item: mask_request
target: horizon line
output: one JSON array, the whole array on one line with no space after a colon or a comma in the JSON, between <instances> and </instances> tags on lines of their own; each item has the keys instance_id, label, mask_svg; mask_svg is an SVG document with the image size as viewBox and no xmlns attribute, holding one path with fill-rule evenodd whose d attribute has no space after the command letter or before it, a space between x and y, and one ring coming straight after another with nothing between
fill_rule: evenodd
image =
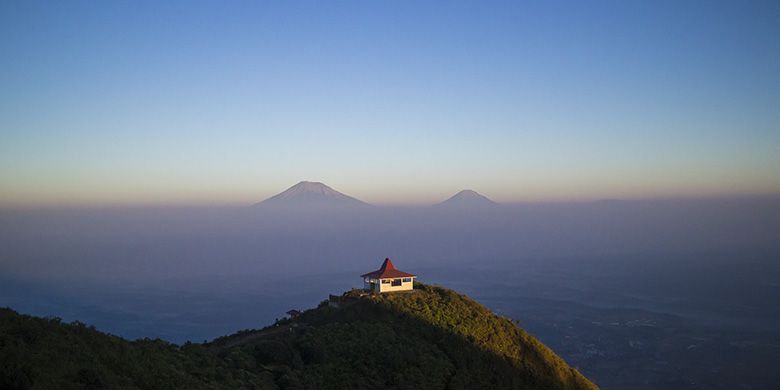
<instances>
[{"instance_id":1,"label":"horizon line","mask_svg":"<svg viewBox=\"0 0 780 390\"><path fill-rule=\"evenodd\" d=\"M159 200L141 201L97 200L92 202L78 201L24 202L0 202L0 211L16 210L20 211L31 210L89 210L110 209L205 208L249 208L263 201L174 200L167 201ZM633 196L625 197L572 197L566 198L560 197L498 201L489 197L497 206L545 205L564 204L584 204L616 202L662 202L685 201L723 201L780 200L780 192L762 192L748 193L686 195L665 195L638 197ZM356 198L367 205L379 208L422 208L435 206L442 203L451 197L447 197L436 201L409 201L405 202L385 201L371 202Z\"/></svg>"}]
</instances>

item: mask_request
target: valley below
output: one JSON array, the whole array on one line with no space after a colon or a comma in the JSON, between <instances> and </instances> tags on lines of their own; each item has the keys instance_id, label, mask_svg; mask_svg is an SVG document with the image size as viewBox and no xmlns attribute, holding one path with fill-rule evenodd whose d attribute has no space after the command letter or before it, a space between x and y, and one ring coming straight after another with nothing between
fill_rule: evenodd
<instances>
[{"instance_id":1,"label":"valley below","mask_svg":"<svg viewBox=\"0 0 780 390\"><path fill-rule=\"evenodd\" d=\"M631 282L631 275L610 275L611 284L600 283L602 275L589 278L587 271L561 268L561 264L542 262L512 269L449 268L446 272L433 268L418 270L426 282L443 285L469 295L498 314L512 318L603 389L769 389L777 379L773 362L780 358L780 335L777 312L778 286L763 285L768 301L712 305L693 294L672 299L663 296L672 281L660 279L653 280L660 288L654 293L648 293ZM258 329L283 317L286 310L312 308L330 295L361 284L356 272L291 278L268 278L261 275L193 281L171 281L163 285L111 286L101 283L56 286L6 280L0 286L0 304L28 314L62 317L66 322L76 320L95 326L100 330L128 338L159 338L177 343L205 341L243 329ZM759 267L763 274L754 277L770 277Z\"/></svg>"}]
</instances>

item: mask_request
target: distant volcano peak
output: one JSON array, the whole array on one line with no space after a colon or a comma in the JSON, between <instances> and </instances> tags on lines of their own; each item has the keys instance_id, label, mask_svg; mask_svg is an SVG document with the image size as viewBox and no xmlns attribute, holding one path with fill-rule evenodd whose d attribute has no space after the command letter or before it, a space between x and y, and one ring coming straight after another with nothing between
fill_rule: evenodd
<instances>
[{"instance_id":1,"label":"distant volcano peak","mask_svg":"<svg viewBox=\"0 0 780 390\"><path fill-rule=\"evenodd\" d=\"M497 203L473 190L466 189L457 193L443 202L439 203L439 205L446 206L462 206L466 207L477 206L483 206L496 205Z\"/></svg>"},{"instance_id":2,"label":"distant volcano peak","mask_svg":"<svg viewBox=\"0 0 780 390\"><path fill-rule=\"evenodd\" d=\"M473 190L468 189L464 189L459 192L453 196L453 198L458 197L477 197L487 199L487 198Z\"/></svg>"},{"instance_id":3,"label":"distant volcano peak","mask_svg":"<svg viewBox=\"0 0 780 390\"><path fill-rule=\"evenodd\" d=\"M314 205L365 205L366 203L335 190L322 182L308 181L301 181L286 190L259 203L257 205L301 206Z\"/></svg>"}]
</instances>

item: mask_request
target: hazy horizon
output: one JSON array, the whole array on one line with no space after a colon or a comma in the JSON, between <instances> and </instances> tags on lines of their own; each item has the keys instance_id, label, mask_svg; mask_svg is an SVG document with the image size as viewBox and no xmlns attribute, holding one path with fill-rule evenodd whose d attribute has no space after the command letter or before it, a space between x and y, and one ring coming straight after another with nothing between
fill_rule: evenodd
<instances>
[{"instance_id":1,"label":"hazy horizon","mask_svg":"<svg viewBox=\"0 0 780 390\"><path fill-rule=\"evenodd\" d=\"M465 187L446 193L440 191L436 193L437 197L431 196L411 201L381 199L377 200L371 200L351 192L342 191L326 182L318 180L301 180L322 183L345 195L351 196L371 206L388 208L421 207L433 206L447 200L461 191L469 190L477 192L500 205L571 204L602 202L648 202L703 201L744 201L768 199L780 199L780 192L754 193L727 193L703 195L699 194L684 195L628 196L621 197L615 196L589 197L565 196L549 198L524 198L520 196L507 199L503 198L499 199L485 192L469 187ZM252 206L270 198L291 187L280 188L277 192L260 194L255 198L229 201L209 199L180 201L176 200L151 199L144 201L126 201L106 199L99 201L59 200L60 201L20 202L0 202L0 210L70 209L153 208L236 208ZM410 189L405 198L414 198L414 189Z\"/></svg>"},{"instance_id":2,"label":"hazy horizon","mask_svg":"<svg viewBox=\"0 0 780 390\"><path fill-rule=\"evenodd\" d=\"M376 256L404 254L421 265L433 265L440 261L470 262L474 258L495 258L562 257L675 252L687 252L779 249L777 239L780 228L780 197L775 198L733 199L504 204L484 207L462 204L451 207L351 207L327 203L270 205L266 207L145 207L74 209L0 209L0 245L4 248L0 273L10 273L15 269L38 273L108 276L144 270L133 265L137 261L150 268L138 275L169 275L200 270L203 275L231 272L248 275L259 266L285 272L299 266L313 273L327 271L317 260L323 258L338 266L359 264Z\"/></svg>"}]
</instances>

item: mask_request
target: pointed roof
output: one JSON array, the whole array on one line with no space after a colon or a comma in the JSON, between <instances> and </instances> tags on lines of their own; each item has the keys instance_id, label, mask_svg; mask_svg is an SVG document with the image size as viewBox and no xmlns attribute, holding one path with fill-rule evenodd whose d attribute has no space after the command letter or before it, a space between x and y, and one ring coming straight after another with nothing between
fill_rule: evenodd
<instances>
[{"instance_id":1,"label":"pointed roof","mask_svg":"<svg viewBox=\"0 0 780 390\"><path fill-rule=\"evenodd\" d=\"M361 277L367 277L377 279L395 278L404 277L416 277L416 275L411 274L400 271L395 268L392 262L389 258L386 258L379 269L375 271L361 275Z\"/></svg>"}]
</instances>

